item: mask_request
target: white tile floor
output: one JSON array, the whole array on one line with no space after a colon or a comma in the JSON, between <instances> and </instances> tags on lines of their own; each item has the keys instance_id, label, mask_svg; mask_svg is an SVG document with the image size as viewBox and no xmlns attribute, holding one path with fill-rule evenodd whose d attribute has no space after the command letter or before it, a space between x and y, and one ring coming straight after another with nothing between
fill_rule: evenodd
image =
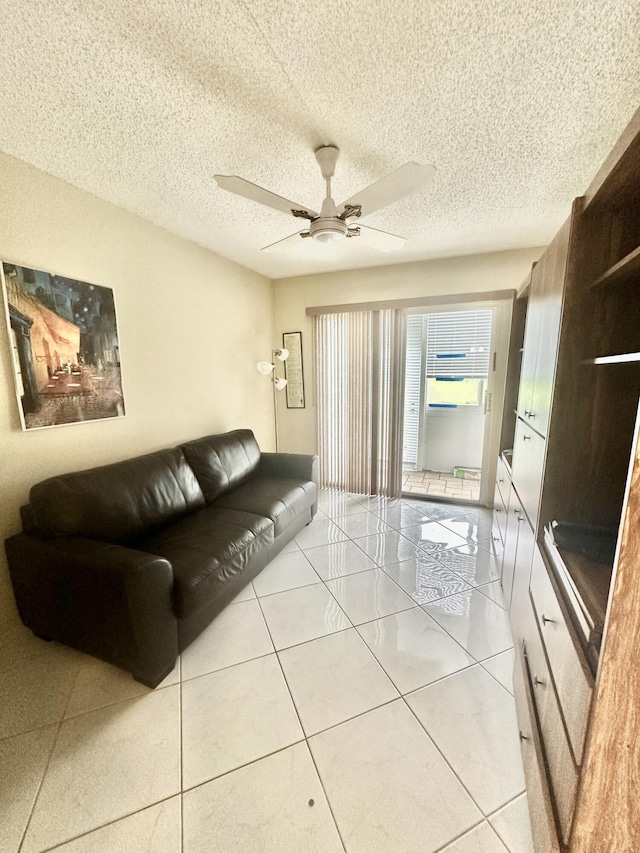
<instances>
[{"instance_id":1,"label":"white tile floor","mask_svg":"<svg viewBox=\"0 0 640 853\"><path fill-rule=\"evenodd\" d=\"M38 642L22 627L0 638L0 850L10 853L119 853L124 850L157 853L267 853L347 852L352 853L532 853L511 682L513 649L490 543L487 511L410 500L390 501L323 493L318 516L213 623L183 655L175 671L153 692L117 669L63 647Z\"/></svg>"}]
</instances>

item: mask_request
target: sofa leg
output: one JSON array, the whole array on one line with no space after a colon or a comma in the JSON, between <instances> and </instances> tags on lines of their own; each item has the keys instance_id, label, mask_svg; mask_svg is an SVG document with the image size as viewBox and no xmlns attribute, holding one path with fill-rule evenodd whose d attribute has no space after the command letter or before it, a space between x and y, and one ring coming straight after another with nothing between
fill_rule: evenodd
<instances>
[{"instance_id":1,"label":"sofa leg","mask_svg":"<svg viewBox=\"0 0 640 853\"><path fill-rule=\"evenodd\" d=\"M160 683L173 669L175 665L175 661L167 668L159 673L132 673L132 677L138 682L148 687L153 688L157 687Z\"/></svg>"}]
</instances>

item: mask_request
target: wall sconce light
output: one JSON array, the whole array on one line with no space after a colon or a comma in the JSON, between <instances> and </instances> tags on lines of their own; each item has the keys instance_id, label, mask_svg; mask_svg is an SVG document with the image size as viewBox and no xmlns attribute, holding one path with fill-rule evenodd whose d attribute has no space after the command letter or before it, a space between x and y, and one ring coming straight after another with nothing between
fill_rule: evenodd
<instances>
[{"instance_id":1,"label":"wall sconce light","mask_svg":"<svg viewBox=\"0 0 640 853\"><path fill-rule=\"evenodd\" d=\"M280 391L284 389L289 381L286 378L277 376L274 372L276 368L276 361L259 361L256 366L258 371L263 375L272 377L274 418L276 451L279 452L279 438L277 409L276 390ZM289 356L289 350L285 348L272 350L272 359L277 359L282 362L285 362Z\"/></svg>"}]
</instances>

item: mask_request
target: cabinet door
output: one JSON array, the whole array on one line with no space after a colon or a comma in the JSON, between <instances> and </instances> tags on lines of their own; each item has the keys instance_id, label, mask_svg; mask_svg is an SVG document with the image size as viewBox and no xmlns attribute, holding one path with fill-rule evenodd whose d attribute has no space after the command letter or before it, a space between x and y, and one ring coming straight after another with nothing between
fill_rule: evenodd
<instances>
[{"instance_id":1,"label":"cabinet door","mask_svg":"<svg viewBox=\"0 0 640 853\"><path fill-rule=\"evenodd\" d=\"M509 489L511 482L511 474L507 467L501 454L498 459L496 474L496 486L501 495L502 501L506 509L509 497Z\"/></svg>"},{"instance_id":2,"label":"cabinet door","mask_svg":"<svg viewBox=\"0 0 640 853\"><path fill-rule=\"evenodd\" d=\"M528 412L525 418L537 431L546 436L548 428L559 340L565 277L568 253L571 219L567 221L545 252L541 275L535 276L538 266L533 271L530 302L531 309L538 317L537 322L539 327L536 354L535 374Z\"/></svg>"},{"instance_id":3,"label":"cabinet door","mask_svg":"<svg viewBox=\"0 0 640 853\"><path fill-rule=\"evenodd\" d=\"M497 483L496 484L494 495L494 513L493 526L499 530L500 538L504 544L506 529L506 506ZM506 494L508 501L508 491L505 490Z\"/></svg>"},{"instance_id":4,"label":"cabinet door","mask_svg":"<svg viewBox=\"0 0 640 853\"><path fill-rule=\"evenodd\" d=\"M523 514L520 502L514 488L511 486L507 514L507 518L501 582L507 608L509 608L512 594L520 525Z\"/></svg>"},{"instance_id":5,"label":"cabinet door","mask_svg":"<svg viewBox=\"0 0 640 853\"><path fill-rule=\"evenodd\" d=\"M542 289L540 281L543 275L545 257L544 255L533 268L531 277L530 292L527 308L525 331L522 356L517 411L522 418L528 415L533 405L534 388L541 315L538 304L536 293Z\"/></svg>"},{"instance_id":6,"label":"cabinet door","mask_svg":"<svg viewBox=\"0 0 640 853\"><path fill-rule=\"evenodd\" d=\"M546 441L532 429L522 420L518 417L514 441L513 470L513 484L519 496L522 506L530 520L532 527L536 530L539 511L546 445Z\"/></svg>"},{"instance_id":7,"label":"cabinet door","mask_svg":"<svg viewBox=\"0 0 640 853\"><path fill-rule=\"evenodd\" d=\"M527 619L531 623L529 596L529 587L535 542L534 531L524 513L521 513L518 523L519 528L514 566L513 579L509 616L515 647L525 638L523 625Z\"/></svg>"}]
</instances>

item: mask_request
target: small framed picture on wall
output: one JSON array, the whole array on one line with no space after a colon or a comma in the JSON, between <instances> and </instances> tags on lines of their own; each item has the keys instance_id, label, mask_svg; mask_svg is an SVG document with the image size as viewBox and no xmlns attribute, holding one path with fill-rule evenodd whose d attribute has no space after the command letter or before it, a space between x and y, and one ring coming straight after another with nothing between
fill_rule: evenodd
<instances>
[{"instance_id":1,"label":"small framed picture on wall","mask_svg":"<svg viewBox=\"0 0 640 853\"><path fill-rule=\"evenodd\" d=\"M304 380L302 355L301 332L283 333L283 347L289 351L289 355L285 363L285 373L287 381L286 392L286 402L287 408L294 409L305 408Z\"/></svg>"}]
</instances>

